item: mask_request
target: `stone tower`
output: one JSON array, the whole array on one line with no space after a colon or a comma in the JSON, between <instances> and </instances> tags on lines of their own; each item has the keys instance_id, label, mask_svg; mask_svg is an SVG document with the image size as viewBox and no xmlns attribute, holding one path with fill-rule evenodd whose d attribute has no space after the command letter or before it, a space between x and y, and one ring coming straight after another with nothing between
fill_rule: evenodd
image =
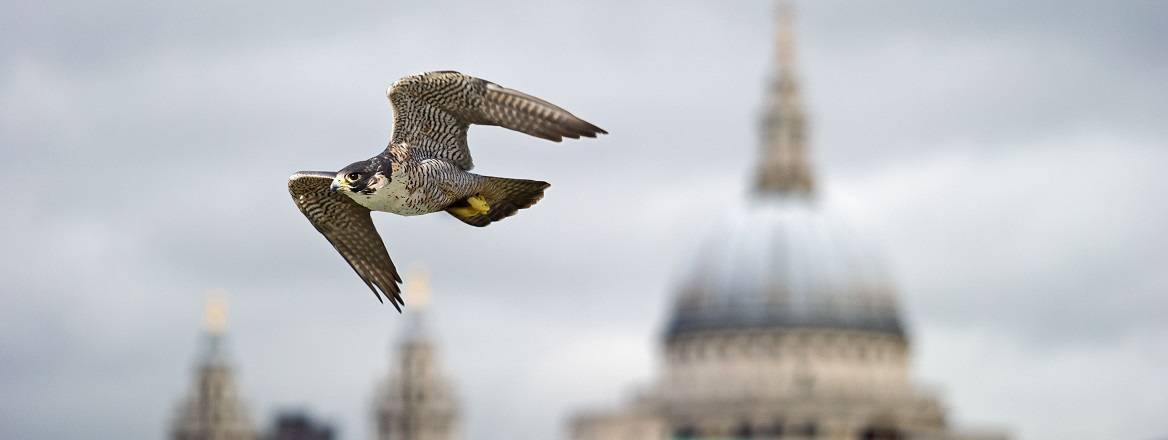
<instances>
[{"instance_id":1,"label":"stone tower","mask_svg":"<svg viewBox=\"0 0 1168 440\"><path fill-rule=\"evenodd\" d=\"M396 361L392 371L379 391L374 404L377 438L381 440L451 440L459 438L459 404L452 386L441 365L436 344L427 323L427 311L429 292L426 277L421 273L411 276L406 291L406 298L410 305L406 312L405 328L396 348Z\"/></svg>"},{"instance_id":2,"label":"stone tower","mask_svg":"<svg viewBox=\"0 0 1168 440\"><path fill-rule=\"evenodd\" d=\"M220 297L212 297L207 303L205 317L206 330L203 349L197 366L193 385L189 396L181 403L171 429L171 438L175 440L253 440L257 438L256 430L238 393L233 371L228 362L225 345L226 313L226 302Z\"/></svg>"}]
</instances>

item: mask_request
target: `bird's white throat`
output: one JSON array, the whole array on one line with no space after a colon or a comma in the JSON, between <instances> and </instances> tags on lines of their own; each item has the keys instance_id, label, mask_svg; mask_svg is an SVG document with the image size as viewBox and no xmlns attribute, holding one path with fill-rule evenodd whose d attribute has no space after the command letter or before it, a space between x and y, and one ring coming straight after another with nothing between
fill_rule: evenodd
<instances>
[{"instance_id":1,"label":"bird's white throat","mask_svg":"<svg viewBox=\"0 0 1168 440\"><path fill-rule=\"evenodd\" d=\"M401 215L416 215L428 213L430 211L417 209L414 204L408 203L411 193L407 187L406 177L403 173L399 173L391 179L379 174L374 176L367 187L374 190L372 194L366 194L358 192L346 192L347 195L363 206L371 210L394 213Z\"/></svg>"}]
</instances>

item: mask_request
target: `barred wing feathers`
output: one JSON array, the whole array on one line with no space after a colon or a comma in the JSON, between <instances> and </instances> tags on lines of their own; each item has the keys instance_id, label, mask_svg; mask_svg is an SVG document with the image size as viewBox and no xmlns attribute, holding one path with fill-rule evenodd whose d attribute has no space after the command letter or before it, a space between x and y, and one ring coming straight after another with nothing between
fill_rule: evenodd
<instances>
[{"instance_id":1,"label":"barred wing feathers","mask_svg":"<svg viewBox=\"0 0 1168 440\"><path fill-rule=\"evenodd\" d=\"M596 137L607 132L559 107L539 98L474 77L451 71L439 71L405 77L394 83L388 91L387 95L394 110L394 126L391 144L404 142L435 157L444 158L467 170L474 166L467 144L467 130L471 124L500 126L559 143L564 138Z\"/></svg>"},{"instance_id":2,"label":"barred wing feathers","mask_svg":"<svg viewBox=\"0 0 1168 440\"><path fill-rule=\"evenodd\" d=\"M383 296L389 299L399 312L404 303L401 297L399 284L401 279L372 221L370 211L344 195L333 192L329 187L336 173L301 171L291 176L288 183L289 191L297 206L314 227L332 244L350 266L373 292L380 302Z\"/></svg>"}]
</instances>

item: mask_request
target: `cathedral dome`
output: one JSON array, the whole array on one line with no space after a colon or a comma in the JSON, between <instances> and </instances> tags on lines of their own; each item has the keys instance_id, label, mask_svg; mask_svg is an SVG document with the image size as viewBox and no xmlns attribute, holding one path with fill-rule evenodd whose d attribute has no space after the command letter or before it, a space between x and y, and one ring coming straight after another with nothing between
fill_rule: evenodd
<instances>
[{"instance_id":1,"label":"cathedral dome","mask_svg":"<svg viewBox=\"0 0 1168 440\"><path fill-rule=\"evenodd\" d=\"M872 331L904 337L893 290L870 247L849 230L845 222L819 205L816 196L816 181L809 162L807 117L804 111L794 61L792 27L789 22L780 26L776 36L777 71L772 79L761 119L761 150L752 194L745 207L730 215L708 239L683 284L665 333L669 340L687 333L707 330L807 328L842 329Z\"/></svg>"},{"instance_id":2,"label":"cathedral dome","mask_svg":"<svg viewBox=\"0 0 1168 440\"><path fill-rule=\"evenodd\" d=\"M778 73L773 77L762 122L761 150L751 196L743 199L742 207L731 210L700 246L684 272L665 331L662 369L658 378L627 409L586 414L576 418L571 429L575 440L711 438L824 438L836 439L903 438L995 438L949 432L944 408L932 393L917 388L910 379L910 341L905 337L892 286L873 248L816 199L816 180L808 159L806 121L793 68L791 12L781 4L776 40Z\"/></svg>"},{"instance_id":3,"label":"cathedral dome","mask_svg":"<svg viewBox=\"0 0 1168 440\"><path fill-rule=\"evenodd\" d=\"M668 339L696 331L744 329L817 327L875 331L904 336L892 288L873 249L850 230L841 218L823 209L812 197L763 193L748 199L748 206L732 214L710 235L691 266L689 278L684 280L667 329Z\"/></svg>"}]
</instances>

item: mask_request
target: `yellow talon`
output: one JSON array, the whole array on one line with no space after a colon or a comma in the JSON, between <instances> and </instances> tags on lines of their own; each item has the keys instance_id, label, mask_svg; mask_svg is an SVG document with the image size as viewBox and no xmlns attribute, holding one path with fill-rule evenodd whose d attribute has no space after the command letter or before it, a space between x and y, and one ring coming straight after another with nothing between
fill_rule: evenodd
<instances>
[{"instance_id":1,"label":"yellow talon","mask_svg":"<svg viewBox=\"0 0 1168 440\"><path fill-rule=\"evenodd\" d=\"M490 209L489 203L480 195L474 195L467 199L468 204L479 214L484 214L489 213Z\"/></svg>"},{"instance_id":2,"label":"yellow talon","mask_svg":"<svg viewBox=\"0 0 1168 440\"><path fill-rule=\"evenodd\" d=\"M451 213L460 218L469 218L474 217L479 214L479 212L469 207L454 207L448 209Z\"/></svg>"}]
</instances>

